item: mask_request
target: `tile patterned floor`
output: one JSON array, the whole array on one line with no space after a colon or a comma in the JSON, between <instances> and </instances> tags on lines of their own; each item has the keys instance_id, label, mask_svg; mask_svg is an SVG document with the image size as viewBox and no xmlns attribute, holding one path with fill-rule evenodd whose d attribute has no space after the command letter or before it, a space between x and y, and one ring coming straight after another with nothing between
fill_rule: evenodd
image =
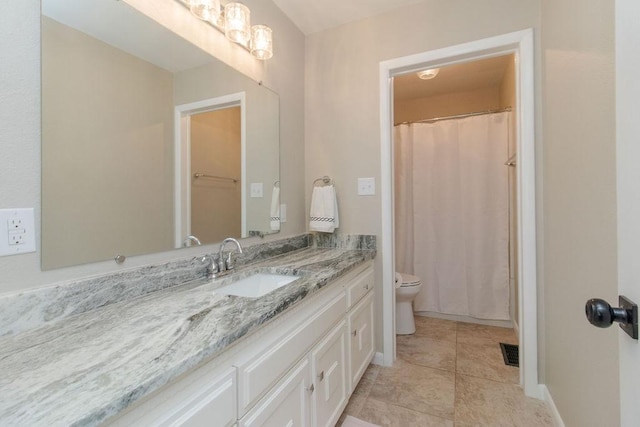
<instances>
[{"instance_id":1,"label":"tile patterned floor","mask_svg":"<svg viewBox=\"0 0 640 427\"><path fill-rule=\"evenodd\" d=\"M504 365L499 342L518 344L515 333L509 329L457 322L416 316L416 334L408 336L397 336L397 360L392 368L370 365L351 398L338 425L347 414L384 427L441 427L502 426L541 427L554 425L549 412L544 402L525 397L519 384L519 368Z\"/></svg>"}]
</instances>

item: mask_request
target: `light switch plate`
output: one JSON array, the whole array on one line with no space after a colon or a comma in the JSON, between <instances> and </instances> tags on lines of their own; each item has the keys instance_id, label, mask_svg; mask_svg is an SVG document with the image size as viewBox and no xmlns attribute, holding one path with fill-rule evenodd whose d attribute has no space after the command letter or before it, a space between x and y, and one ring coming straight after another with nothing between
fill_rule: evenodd
<instances>
[{"instance_id":1,"label":"light switch plate","mask_svg":"<svg viewBox=\"0 0 640 427\"><path fill-rule=\"evenodd\" d=\"M0 256L14 255L24 253L35 252L35 239L34 208L22 208L20 209L0 209Z\"/></svg>"},{"instance_id":2,"label":"light switch plate","mask_svg":"<svg viewBox=\"0 0 640 427\"><path fill-rule=\"evenodd\" d=\"M358 178L358 195L375 195L375 178L371 177L372 178Z\"/></svg>"},{"instance_id":3,"label":"light switch plate","mask_svg":"<svg viewBox=\"0 0 640 427\"><path fill-rule=\"evenodd\" d=\"M263 183L251 183L250 188L250 197L255 198L259 198L263 197Z\"/></svg>"}]
</instances>

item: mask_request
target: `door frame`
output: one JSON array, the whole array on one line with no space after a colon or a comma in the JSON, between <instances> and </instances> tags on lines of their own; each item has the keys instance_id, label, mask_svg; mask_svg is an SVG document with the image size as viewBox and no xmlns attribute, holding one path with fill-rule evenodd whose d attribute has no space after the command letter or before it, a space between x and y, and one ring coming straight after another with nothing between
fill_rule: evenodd
<instances>
[{"instance_id":1,"label":"door frame","mask_svg":"<svg viewBox=\"0 0 640 427\"><path fill-rule=\"evenodd\" d=\"M177 105L174 110L174 229L174 244L176 248L181 248L184 240L191 232L191 171L190 116L195 114L240 106L241 158L241 231L243 236L247 235L246 188L244 184L246 180L246 92L241 92L235 93L185 104Z\"/></svg>"},{"instance_id":2,"label":"door frame","mask_svg":"<svg viewBox=\"0 0 640 427\"><path fill-rule=\"evenodd\" d=\"M380 62L379 68L381 151L381 216L382 220L381 243L383 327L383 346L382 363L386 366L392 365L395 358L395 303L394 270L395 260L394 245L393 142L392 138L393 122L393 88L391 83L393 76L426 68L434 68L514 53L516 64L516 104L514 108L518 123L516 160L517 166L517 193L518 239L517 256L519 264L518 280L519 308L520 382L527 396L541 398L538 373L536 228L535 151L535 134L534 121L535 109L533 28L471 42Z\"/></svg>"},{"instance_id":3,"label":"door frame","mask_svg":"<svg viewBox=\"0 0 640 427\"><path fill-rule=\"evenodd\" d=\"M640 238L640 223L638 222L640 185L638 166L640 155L640 147L637 142L640 131L640 124L637 119L637 100L640 93L640 83L637 78L640 67L640 58L637 54L637 46L640 41L640 30L637 25L637 18L640 14L640 4L635 0L615 0L615 76L616 133L617 205L618 293L627 297L636 302L640 301L640 271L637 260L637 251ZM620 329L616 327L619 338L620 425L625 426L637 425L640 414L640 391L637 386L640 379L640 343L632 339Z\"/></svg>"}]
</instances>

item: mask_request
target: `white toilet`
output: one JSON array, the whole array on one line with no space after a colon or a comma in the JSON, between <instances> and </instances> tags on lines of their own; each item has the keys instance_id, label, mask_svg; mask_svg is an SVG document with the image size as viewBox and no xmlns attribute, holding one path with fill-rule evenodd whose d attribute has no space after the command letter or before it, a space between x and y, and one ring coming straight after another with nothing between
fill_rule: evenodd
<instances>
[{"instance_id":1,"label":"white toilet","mask_svg":"<svg viewBox=\"0 0 640 427\"><path fill-rule=\"evenodd\" d=\"M413 301L420 290L421 286L421 281L419 277L403 273L396 273L395 279L396 297L396 334L403 335L414 334L416 329L413 312Z\"/></svg>"}]
</instances>

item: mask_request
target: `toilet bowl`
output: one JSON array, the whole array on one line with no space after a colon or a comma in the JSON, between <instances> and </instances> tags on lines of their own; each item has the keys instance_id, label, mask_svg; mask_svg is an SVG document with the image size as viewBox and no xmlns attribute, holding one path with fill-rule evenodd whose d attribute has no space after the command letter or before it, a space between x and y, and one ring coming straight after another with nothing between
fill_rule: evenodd
<instances>
[{"instance_id":1,"label":"toilet bowl","mask_svg":"<svg viewBox=\"0 0 640 427\"><path fill-rule=\"evenodd\" d=\"M413 312L413 301L420 290L421 286L421 281L419 277L403 273L396 273L395 285L396 299L396 334L403 335L414 334L416 329Z\"/></svg>"}]
</instances>

